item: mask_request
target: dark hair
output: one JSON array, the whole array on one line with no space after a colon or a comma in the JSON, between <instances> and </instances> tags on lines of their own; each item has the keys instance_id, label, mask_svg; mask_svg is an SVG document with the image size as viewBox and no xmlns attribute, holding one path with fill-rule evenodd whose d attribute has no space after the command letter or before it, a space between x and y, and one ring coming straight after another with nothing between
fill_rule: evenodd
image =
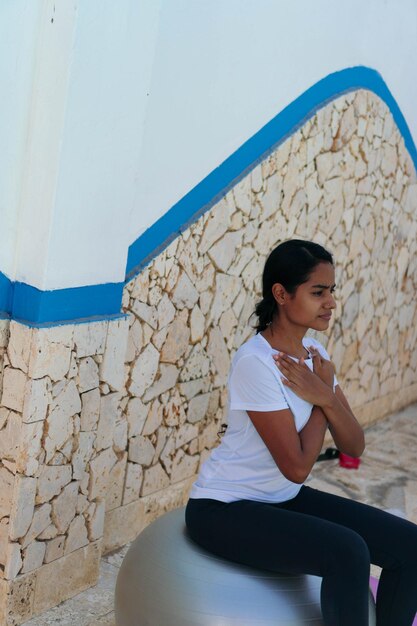
<instances>
[{"instance_id":1,"label":"dark hair","mask_svg":"<svg viewBox=\"0 0 417 626\"><path fill-rule=\"evenodd\" d=\"M258 323L255 327L257 333L266 329L277 312L277 305L272 292L272 286L276 283L281 283L289 294L293 294L299 285L306 282L314 269L319 263L326 262L333 264L333 257L327 250L317 243L295 239L284 242L277 246L270 254L266 261L262 278L262 294L263 298L256 306L254 314L258 317Z\"/></svg>"}]
</instances>

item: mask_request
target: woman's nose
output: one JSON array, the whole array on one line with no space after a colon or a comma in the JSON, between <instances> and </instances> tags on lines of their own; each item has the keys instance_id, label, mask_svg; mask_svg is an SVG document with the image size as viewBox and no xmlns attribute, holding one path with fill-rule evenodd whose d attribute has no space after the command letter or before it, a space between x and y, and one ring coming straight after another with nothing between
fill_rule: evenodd
<instances>
[{"instance_id":1,"label":"woman's nose","mask_svg":"<svg viewBox=\"0 0 417 626\"><path fill-rule=\"evenodd\" d=\"M328 308L332 309L336 308L336 302L334 297L331 293L329 299L329 300L327 304Z\"/></svg>"}]
</instances>

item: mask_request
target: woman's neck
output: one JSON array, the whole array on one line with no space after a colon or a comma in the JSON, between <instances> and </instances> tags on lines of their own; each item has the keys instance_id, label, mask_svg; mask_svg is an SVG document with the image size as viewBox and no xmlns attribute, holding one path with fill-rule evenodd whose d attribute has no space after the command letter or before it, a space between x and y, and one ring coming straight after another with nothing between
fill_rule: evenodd
<instances>
[{"instance_id":1,"label":"woman's neck","mask_svg":"<svg viewBox=\"0 0 417 626\"><path fill-rule=\"evenodd\" d=\"M262 335L274 349L278 350L296 358L300 358L308 356L308 352L303 344L303 339L305 335L305 330L299 327L297 328L283 328L280 324L272 322L265 330L261 332Z\"/></svg>"}]
</instances>

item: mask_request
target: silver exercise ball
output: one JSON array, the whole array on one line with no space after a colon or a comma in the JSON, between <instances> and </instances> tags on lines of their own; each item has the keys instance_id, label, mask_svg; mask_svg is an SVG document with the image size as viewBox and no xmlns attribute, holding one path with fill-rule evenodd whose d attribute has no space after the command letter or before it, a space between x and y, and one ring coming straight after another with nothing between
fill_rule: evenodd
<instances>
[{"instance_id":1,"label":"silver exercise ball","mask_svg":"<svg viewBox=\"0 0 417 626\"><path fill-rule=\"evenodd\" d=\"M162 516L145 529L132 544L124 559L117 578L115 600L116 626L302 626L322 626L320 603L321 578L316 576L280 574L248 567L218 558L204 550L187 537L184 519L185 509L181 508ZM370 626L375 626L375 609L373 599L370 592Z\"/></svg>"}]
</instances>

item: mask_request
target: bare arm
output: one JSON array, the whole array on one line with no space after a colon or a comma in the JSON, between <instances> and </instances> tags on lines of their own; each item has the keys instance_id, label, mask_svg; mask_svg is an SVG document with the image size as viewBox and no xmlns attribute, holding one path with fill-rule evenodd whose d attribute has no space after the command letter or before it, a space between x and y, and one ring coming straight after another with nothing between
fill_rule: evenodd
<instances>
[{"instance_id":1,"label":"bare arm","mask_svg":"<svg viewBox=\"0 0 417 626\"><path fill-rule=\"evenodd\" d=\"M320 407L315 406L307 423L301 431L297 433L294 422L294 417L289 409L267 412L248 411L249 416L259 434L267 447L279 469L286 478L296 483L303 483L309 474L315 461L322 447L324 438L327 428L327 420Z\"/></svg>"},{"instance_id":2,"label":"bare arm","mask_svg":"<svg viewBox=\"0 0 417 626\"><path fill-rule=\"evenodd\" d=\"M329 429L336 445L340 451L353 457L359 457L363 452L365 448L365 440L363 430L350 408L348 402L338 384L334 393L331 394L322 406L322 408L329 422Z\"/></svg>"}]
</instances>

